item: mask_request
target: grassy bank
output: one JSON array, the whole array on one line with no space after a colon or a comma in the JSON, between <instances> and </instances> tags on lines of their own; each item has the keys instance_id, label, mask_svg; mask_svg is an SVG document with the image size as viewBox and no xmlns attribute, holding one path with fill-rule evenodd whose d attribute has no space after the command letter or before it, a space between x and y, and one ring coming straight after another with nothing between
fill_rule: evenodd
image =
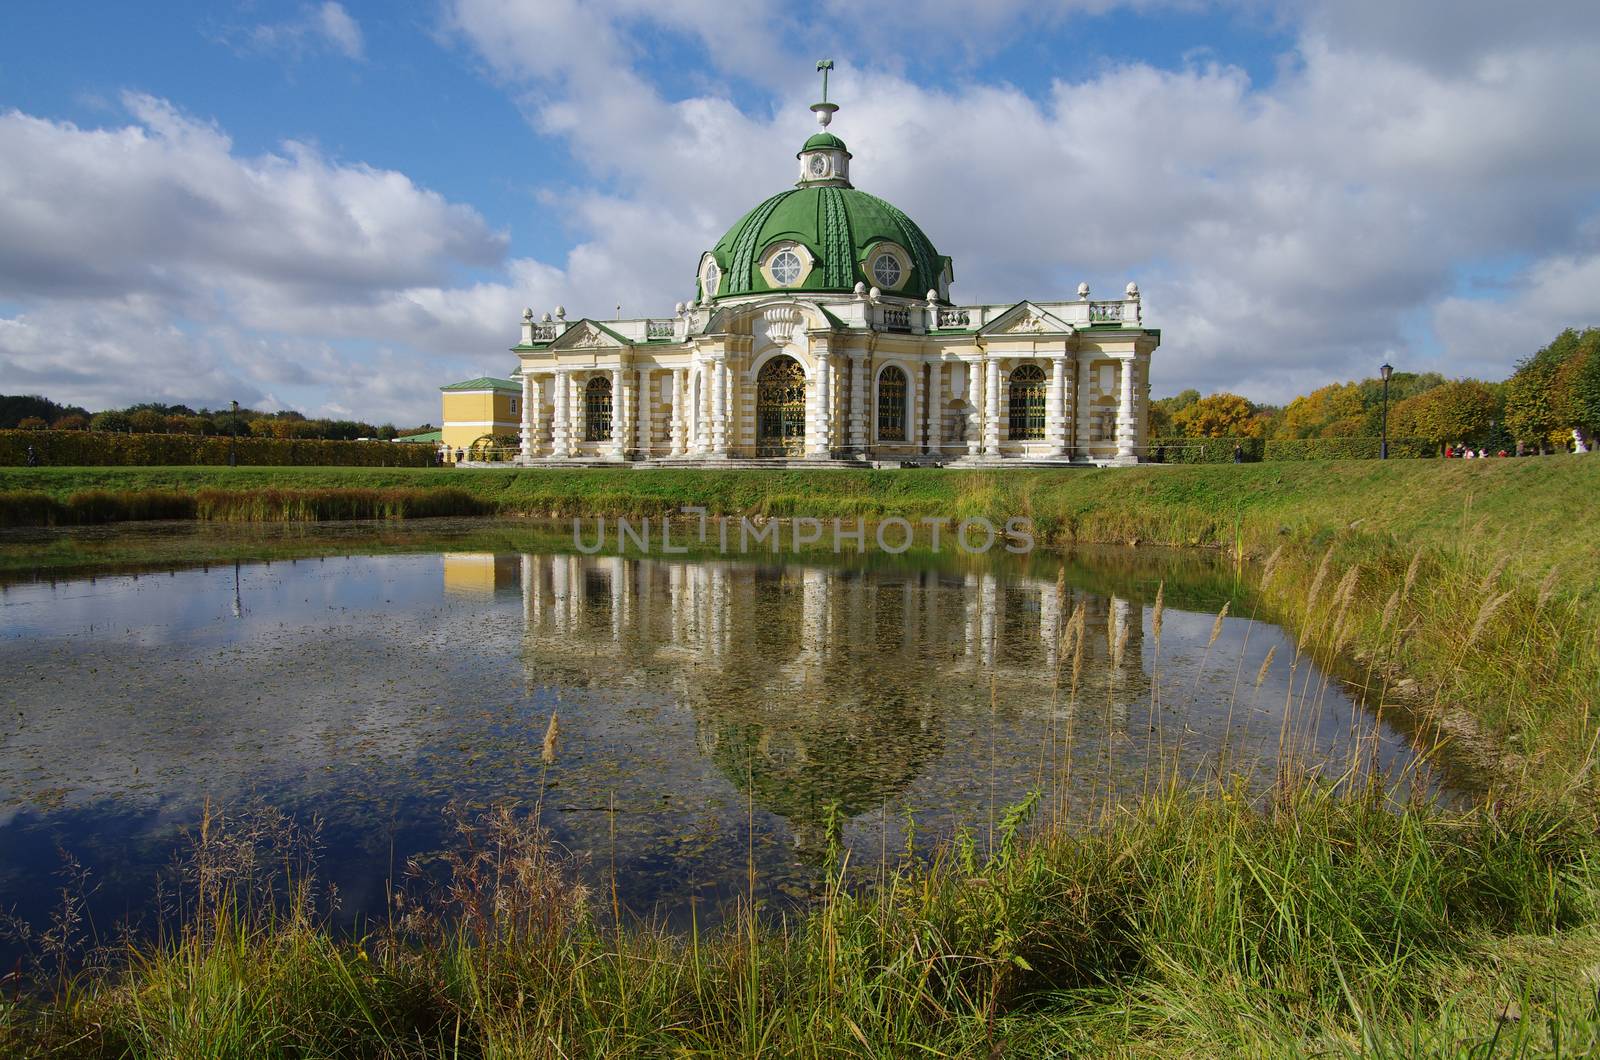
<instances>
[{"instance_id":1,"label":"grassy bank","mask_svg":"<svg viewBox=\"0 0 1600 1060\"><path fill-rule=\"evenodd\" d=\"M715 931L676 936L647 926L608 927L607 898L575 886L531 817L497 810L462 825L463 844L429 885L403 891L390 921L361 938L341 942L321 930L312 863L260 841L269 829L212 818L202 830L180 895L186 918L162 944L135 952L127 969L62 979L54 1002L0 1001L0 1050L15 1056L767 1056L1322 1055L1519 1055L1600 1049L1593 838L1550 812L1501 807L1448 816L1423 807L1395 811L1363 793L1285 782L1263 810L1220 792L1158 795L1070 835L1046 827L1029 841L1026 807L1009 811L986 855L960 840L933 864L855 864L835 853L825 895L809 913L781 922L742 909Z\"/></svg>"}]
</instances>

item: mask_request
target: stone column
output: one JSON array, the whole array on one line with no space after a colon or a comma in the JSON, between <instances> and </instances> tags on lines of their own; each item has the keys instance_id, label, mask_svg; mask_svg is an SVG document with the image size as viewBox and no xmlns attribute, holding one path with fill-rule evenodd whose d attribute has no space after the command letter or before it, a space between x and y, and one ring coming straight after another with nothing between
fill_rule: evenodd
<instances>
[{"instance_id":1,"label":"stone column","mask_svg":"<svg viewBox=\"0 0 1600 1060\"><path fill-rule=\"evenodd\" d=\"M997 358L990 357L986 359L985 386L985 419L983 433L984 454L996 458L1000 455L1000 366Z\"/></svg>"},{"instance_id":2,"label":"stone column","mask_svg":"<svg viewBox=\"0 0 1600 1060\"><path fill-rule=\"evenodd\" d=\"M943 391L943 362L936 359L929 365L929 392L926 410L927 430L926 439L928 451L937 457L942 454L943 435L942 412L944 402Z\"/></svg>"},{"instance_id":3,"label":"stone column","mask_svg":"<svg viewBox=\"0 0 1600 1060\"><path fill-rule=\"evenodd\" d=\"M1063 353L1052 356L1051 361L1046 417L1046 441L1051 455L1061 456L1066 453L1065 364Z\"/></svg>"},{"instance_id":4,"label":"stone column","mask_svg":"<svg viewBox=\"0 0 1600 1060\"><path fill-rule=\"evenodd\" d=\"M688 395L687 378L688 372L686 368L673 368L671 377L673 389L671 416L671 452L673 456L683 456L687 448L687 431L689 420L687 404Z\"/></svg>"},{"instance_id":5,"label":"stone column","mask_svg":"<svg viewBox=\"0 0 1600 1060\"><path fill-rule=\"evenodd\" d=\"M638 428L635 447L643 460L653 458L653 436L655 395L652 391L652 374L647 368L638 368L637 373L637 391L638 397L637 416Z\"/></svg>"},{"instance_id":6,"label":"stone column","mask_svg":"<svg viewBox=\"0 0 1600 1060\"><path fill-rule=\"evenodd\" d=\"M829 438L831 423L831 360L829 352L824 346L816 350L816 369L807 406L807 436L805 446L807 455L823 459L829 456Z\"/></svg>"},{"instance_id":7,"label":"stone column","mask_svg":"<svg viewBox=\"0 0 1600 1060\"><path fill-rule=\"evenodd\" d=\"M552 452L552 457L565 458L571 455L571 430L569 401L570 383L570 372L565 369L558 369L554 374Z\"/></svg>"},{"instance_id":8,"label":"stone column","mask_svg":"<svg viewBox=\"0 0 1600 1060\"><path fill-rule=\"evenodd\" d=\"M1133 377L1135 369L1135 360L1132 356L1119 360L1119 402L1117 418L1117 457L1120 462L1132 462L1136 460L1134 410Z\"/></svg>"},{"instance_id":9,"label":"stone column","mask_svg":"<svg viewBox=\"0 0 1600 1060\"><path fill-rule=\"evenodd\" d=\"M627 406L623 372L619 366L610 370L612 397L612 414L610 446L611 456L619 460L624 457L627 431L626 418Z\"/></svg>"},{"instance_id":10,"label":"stone column","mask_svg":"<svg viewBox=\"0 0 1600 1060\"><path fill-rule=\"evenodd\" d=\"M1065 391L1063 399L1063 411L1064 421L1062 454L1068 458L1072 456L1076 442L1077 420L1076 410L1077 404L1077 374L1076 361L1069 355L1062 355L1062 369Z\"/></svg>"},{"instance_id":11,"label":"stone column","mask_svg":"<svg viewBox=\"0 0 1600 1060\"><path fill-rule=\"evenodd\" d=\"M715 455L726 457L728 442L728 371L725 355L720 355L712 362L712 395L711 444Z\"/></svg>"},{"instance_id":12,"label":"stone column","mask_svg":"<svg viewBox=\"0 0 1600 1060\"><path fill-rule=\"evenodd\" d=\"M864 352L857 352L849 361L851 396L850 444L860 455L865 456L868 448L868 433L870 422L866 382L866 357Z\"/></svg>"},{"instance_id":13,"label":"stone column","mask_svg":"<svg viewBox=\"0 0 1600 1060\"><path fill-rule=\"evenodd\" d=\"M1093 390L1092 381L1092 364L1089 358L1079 358L1078 367L1077 397L1074 429L1076 456L1086 459L1090 457L1091 431L1090 403Z\"/></svg>"},{"instance_id":14,"label":"stone column","mask_svg":"<svg viewBox=\"0 0 1600 1060\"><path fill-rule=\"evenodd\" d=\"M534 384L531 374L524 372L520 375L522 384L520 434L520 462L525 463L533 454L534 447L532 414L534 391Z\"/></svg>"},{"instance_id":15,"label":"stone column","mask_svg":"<svg viewBox=\"0 0 1600 1060\"><path fill-rule=\"evenodd\" d=\"M981 450L983 395L983 374L981 362L962 362L961 369L966 375L966 400L968 407L966 414L967 425L966 442L968 456L976 456Z\"/></svg>"}]
</instances>

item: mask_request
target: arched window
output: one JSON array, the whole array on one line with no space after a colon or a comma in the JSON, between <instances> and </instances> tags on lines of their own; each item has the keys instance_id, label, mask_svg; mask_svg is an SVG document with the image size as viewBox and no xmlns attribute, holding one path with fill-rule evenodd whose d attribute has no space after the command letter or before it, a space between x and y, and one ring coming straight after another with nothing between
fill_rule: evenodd
<instances>
[{"instance_id":1,"label":"arched window","mask_svg":"<svg viewBox=\"0 0 1600 1060\"><path fill-rule=\"evenodd\" d=\"M906 428L907 380L905 373L898 367L890 366L884 369L878 378L878 425L877 436L879 441L906 441Z\"/></svg>"},{"instance_id":2,"label":"arched window","mask_svg":"<svg viewBox=\"0 0 1600 1060\"><path fill-rule=\"evenodd\" d=\"M1025 364L1016 368L1009 376L1009 438L1013 440L1038 440L1044 438L1045 418L1045 374L1037 365Z\"/></svg>"},{"instance_id":3,"label":"arched window","mask_svg":"<svg viewBox=\"0 0 1600 1060\"><path fill-rule=\"evenodd\" d=\"M612 388L610 379L604 376L596 376L589 380L584 389L584 437L586 441L609 440L612 436Z\"/></svg>"}]
</instances>

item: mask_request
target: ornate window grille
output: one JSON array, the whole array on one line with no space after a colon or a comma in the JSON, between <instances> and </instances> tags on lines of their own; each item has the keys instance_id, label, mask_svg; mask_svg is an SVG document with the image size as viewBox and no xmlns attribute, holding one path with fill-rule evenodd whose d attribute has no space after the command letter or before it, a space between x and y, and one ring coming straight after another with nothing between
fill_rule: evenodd
<instances>
[{"instance_id":1,"label":"ornate window grille","mask_svg":"<svg viewBox=\"0 0 1600 1060\"><path fill-rule=\"evenodd\" d=\"M906 441L907 376L899 367L889 366L883 370L878 379L878 440L883 441Z\"/></svg>"},{"instance_id":2,"label":"ornate window grille","mask_svg":"<svg viewBox=\"0 0 1600 1060\"><path fill-rule=\"evenodd\" d=\"M1009 376L1009 437L1013 440L1043 440L1045 428L1046 384L1044 371L1036 365L1025 364L1016 368Z\"/></svg>"},{"instance_id":3,"label":"ornate window grille","mask_svg":"<svg viewBox=\"0 0 1600 1060\"><path fill-rule=\"evenodd\" d=\"M610 440L612 436L612 382L604 376L596 376L588 381L584 390L584 437L586 441Z\"/></svg>"}]
</instances>

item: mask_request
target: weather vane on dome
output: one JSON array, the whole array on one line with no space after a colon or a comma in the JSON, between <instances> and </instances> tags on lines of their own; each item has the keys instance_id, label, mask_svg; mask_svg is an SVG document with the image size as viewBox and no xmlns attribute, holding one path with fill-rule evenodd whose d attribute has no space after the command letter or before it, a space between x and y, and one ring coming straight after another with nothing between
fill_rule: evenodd
<instances>
[{"instance_id":1,"label":"weather vane on dome","mask_svg":"<svg viewBox=\"0 0 1600 1060\"><path fill-rule=\"evenodd\" d=\"M828 74L834 67L834 63L830 58L817 61L816 68L822 75L822 101L812 105L810 109L816 114L820 125L827 127L830 123L833 113L839 109L836 104L827 101L827 92Z\"/></svg>"}]
</instances>

